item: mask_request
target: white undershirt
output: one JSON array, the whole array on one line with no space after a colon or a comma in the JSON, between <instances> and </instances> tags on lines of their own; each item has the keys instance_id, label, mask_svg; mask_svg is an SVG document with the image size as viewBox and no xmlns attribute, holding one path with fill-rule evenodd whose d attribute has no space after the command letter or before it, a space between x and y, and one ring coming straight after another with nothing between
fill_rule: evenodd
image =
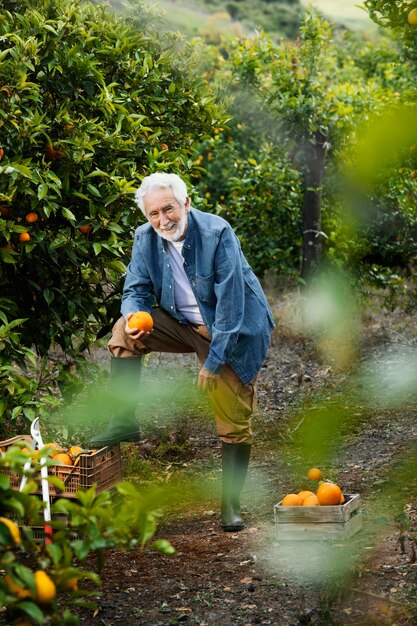
<instances>
[{"instance_id":1,"label":"white undershirt","mask_svg":"<svg viewBox=\"0 0 417 626\"><path fill-rule=\"evenodd\" d=\"M182 255L182 249L185 242L182 241L178 242L168 242L168 252L170 259L174 285L174 297L176 307L190 323L200 325L204 324L197 302L184 269L184 259Z\"/></svg>"}]
</instances>

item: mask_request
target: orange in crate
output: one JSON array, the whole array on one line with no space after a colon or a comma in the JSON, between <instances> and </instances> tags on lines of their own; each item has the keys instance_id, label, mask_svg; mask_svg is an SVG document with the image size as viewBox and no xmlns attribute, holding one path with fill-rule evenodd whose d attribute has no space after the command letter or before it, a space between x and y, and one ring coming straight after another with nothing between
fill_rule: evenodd
<instances>
[{"instance_id":1,"label":"orange in crate","mask_svg":"<svg viewBox=\"0 0 417 626\"><path fill-rule=\"evenodd\" d=\"M77 456L77 462L72 465L61 465L47 468L51 475L59 471L59 477L66 487L62 491L54 485L49 484L50 497L75 498L79 489L87 489L95 485L97 493L108 490L122 480L120 445L109 447L104 447L95 451L87 451ZM0 467L0 474L6 474L9 478L11 488L18 490L21 482L21 474L11 472L8 468ZM31 436L17 436L0 442L0 447L5 449L18 442L31 442ZM36 493L41 494L40 475L34 479L38 481L38 489Z\"/></svg>"}]
</instances>

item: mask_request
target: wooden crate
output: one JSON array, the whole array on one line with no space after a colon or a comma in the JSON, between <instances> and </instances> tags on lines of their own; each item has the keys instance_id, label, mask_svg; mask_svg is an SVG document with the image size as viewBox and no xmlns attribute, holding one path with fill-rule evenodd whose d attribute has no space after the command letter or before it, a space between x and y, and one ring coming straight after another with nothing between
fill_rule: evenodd
<instances>
[{"instance_id":1,"label":"wooden crate","mask_svg":"<svg viewBox=\"0 0 417 626\"><path fill-rule=\"evenodd\" d=\"M48 467L48 475L57 476L64 484L64 490L62 491L53 485L49 485L50 497L57 496L64 498L76 498L78 489L87 489L95 485L97 494L112 488L122 479L121 468L121 458L120 445L105 447L90 453L80 454L76 465L70 466L64 465ZM21 475L12 472L7 468L1 467L0 474L8 475L11 488L18 490L20 485ZM21 435L0 442L0 448L7 448L19 441L31 442L31 436ZM40 476L33 478L38 481L39 487L36 493L41 494Z\"/></svg>"},{"instance_id":2,"label":"wooden crate","mask_svg":"<svg viewBox=\"0 0 417 626\"><path fill-rule=\"evenodd\" d=\"M346 539L352 536L360 530L362 525L362 516L360 508L360 494L344 494L346 502L341 505L331 506L282 506L281 501L274 506L274 514L276 533L278 540L298 540L313 541L317 539L322 540L335 540Z\"/></svg>"}]
</instances>

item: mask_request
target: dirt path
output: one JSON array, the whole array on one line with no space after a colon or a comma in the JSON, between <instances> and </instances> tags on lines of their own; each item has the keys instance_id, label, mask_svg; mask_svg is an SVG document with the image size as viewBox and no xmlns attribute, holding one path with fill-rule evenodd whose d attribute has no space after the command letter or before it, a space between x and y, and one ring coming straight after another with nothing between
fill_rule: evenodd
<instances>
[{"instance_id":1,"label":"dirt path","mask_svg":"<svg viewBox=\"0 0 417 626\"><path fill-rule=\"evenodd\" d=\"M330 365L319 358L313 344L283 326L278 331L259 381L259 411L254 422L257 437L243 500L248 527L242 533L224 533L219 529L220 452L211 421L206 419L202 405L182 411L173 406L158 413L148 409L153 417L144 424L144 440L139 444L124 445L125 478L133 477L146 487L156 481L175 493L165 507L157 535L169 539L178 552L170 558L148 551L110 552L102 577L103 583L96 613L81 611L81 624L173 625L183 623L216 626L264 624L279 626L311 625L412 626L417 624L416 595L417 579L416 544L417 518L413 487L401 482L402 514L394 519L390 506L396 507L395 490L389 490L393 469L417 440L417 411L412 401L399 406L367 405L367 399L374 391L371 381L362 394L347 372L335 373ZM340 429L341 434L327 450L327 469L347 493L360 493L363 504L363 529L348 541L324 542L278 542L275 532L273 506L298 484L300 457L295 441L307 411L331 404L343 405L352 419ZM411 359L414 354L414 323L411 317L405 320L401 313L368 313L359 362L382 348L398 347L398 331ZM178 372L178 359L161 360L153 356L146 367L144 384L161 374L161 386ZM192 380L196 368L192 356L181 359L182 371ZM173 364L175 372L164 368ZM180 486L180 495L173 489Z\"/></svg>"}]
</instances>

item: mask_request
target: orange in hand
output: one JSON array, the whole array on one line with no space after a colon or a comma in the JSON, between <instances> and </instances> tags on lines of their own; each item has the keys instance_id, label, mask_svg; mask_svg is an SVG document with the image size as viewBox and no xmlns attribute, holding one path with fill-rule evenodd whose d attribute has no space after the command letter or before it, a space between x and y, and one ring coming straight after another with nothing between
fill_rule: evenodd
<instances>
[{"instance_id":1,"label":"orange in hand","mask_svg":"<svg viewBox=\"0 0 417 626\"><path fill-rule=\"evenodd\" d=\"M128 323L130 328L137 329L141 331L150 332L153 327L153 320L150 314L144 311L138 311L131 316Z\"/></svg>"}]
</instances>

